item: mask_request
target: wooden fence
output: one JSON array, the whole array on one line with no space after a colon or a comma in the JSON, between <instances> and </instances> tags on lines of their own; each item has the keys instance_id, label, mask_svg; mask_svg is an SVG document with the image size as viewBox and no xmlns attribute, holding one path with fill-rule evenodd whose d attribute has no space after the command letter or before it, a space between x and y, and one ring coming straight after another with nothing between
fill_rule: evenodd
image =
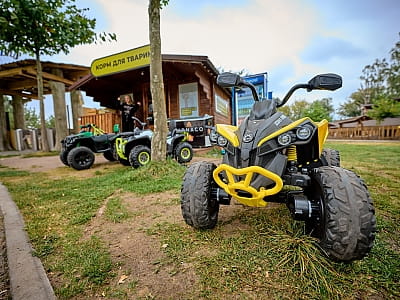
<instances>
[{"instance_id":1,"label":"wooden fence","mask_svg":"<svg viewBox=\"0 0 400 300\"><path fill-rule=\"evenodd\" d=\"M114 124L120 124L121 127L120 119L120 115L116 113L107 112L109 113L105 113L89 115L81 116L80 119L80 125L85 125L90 123L95 125L107 133L112 133L113 131Z\"/></svg>"},{"instance_id":2,"label":"wooden fence","mask_svg":"<svg viewBox=\"0 0 400 300\"><path fill-rule=\"evenodd\" d=\"M346 139L369 140L400 140L400 126L369 126L368 127L364 126L363 128L359 127L351 128L341 128L329 129L329 134L328 138L335 139Z\"/></svg>"}]
</instances>

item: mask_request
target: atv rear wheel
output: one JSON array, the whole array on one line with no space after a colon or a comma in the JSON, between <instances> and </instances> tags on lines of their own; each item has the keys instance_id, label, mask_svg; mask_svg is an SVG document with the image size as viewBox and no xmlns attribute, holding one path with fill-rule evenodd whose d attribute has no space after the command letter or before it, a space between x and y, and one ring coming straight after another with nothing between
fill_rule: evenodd
<instances>
[{"instance_id":1,"label":"atv rear wheel","mask_svg":"<svg viewBox=\"0 0 400 300\"><path fill-rule=\"evenodd\" d=\"M217 199L212 199L211 194L211 190L215 183L213 177L213 171L217 168L215 164L207 162L198 162L190 165L187 169L184 175L181 191L181 208L183 217L186 223L191 226L198 229L210 229L215 227L218 219L219 205Z\"/></svg>"},{"instance_id":2,"label":"atv rear wheel","mask_svg":"<svg viewBox=\"0 0 400 300\"><path fill-rule=\"evenodd\" d=\"M179 164L180 163L181 164L190 162L193 156L193 149L190 143L186 142L182 142L177 145L174 152L175 152L175 157Z\"/></svg>"},{"instance_id":3,"label":"atv rear wheel","mask_svg":"<svg viewBox=\"0 0 400 300\"><path fill-rule=\"evenodd\" d=\"M73 148L69 153L67 157L68 164L72 167L77 170L89 169L93 164L95 159L94 153L87 147L81 146L79 147Z\"/></svg>"},{"instance_id":4,"label":"atv rear wheel","mask_svg":"<svg viewBox=\"0 0 400 300\"><path fill-rule=\"evenodd\" d=\"M372 200L366 187L362 180L354 173L350 171L339 167L331 166L324 166L316 169L312 177L312 185L309 189L305 191L308 197L319 204L320 210L319 221L307 222L306 225L311 232L311 234L319 239L321 247L327 254L331 258L338 261L351 261L361 259L368 254L372 247L375 236L376 228L376 222Z\"/></svg>"},{"instance_id":5,"label":"atv rear wheel","mask_svg":"<svg viewBox=\"0 0 400 300\"><path fill-rule=\"evenodd\" d=\"M333 166L340 167L340 154L338 150L328 148L324 148L321 155L322 166Z\"/></svg>"},{"instance_id":6,"label":"atv rear wheel","mask_svg":"<svg viewBox=\"0 0 400 300\"><path fill-rule=\"evenodd\" d=\"M67 157L68 158L69 151L63 150L62 150L59 155L61 161L64 165L69 166L68 161Z\"/></svg>"},{"instance_id":7,"label":"atv rear wheel","mask_svg":"<svg viewBox=\"0 0 400 300\"><path fill-rule=\"evenodd\" d=\"M139 145L134 147L133 147L129 155L129 160L130 164L133 168L137 168L145 165L151 162L151 151L149 147L143 145Z\"/></svg>"}]
</instances>

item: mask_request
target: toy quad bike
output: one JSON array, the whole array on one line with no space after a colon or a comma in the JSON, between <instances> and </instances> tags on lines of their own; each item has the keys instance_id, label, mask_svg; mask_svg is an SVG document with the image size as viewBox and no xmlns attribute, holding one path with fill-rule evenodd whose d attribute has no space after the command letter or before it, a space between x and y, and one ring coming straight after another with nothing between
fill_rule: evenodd
<instances>
[{"instance_id":1,"label":"toy quad bike","mask_svg":"<svg viewBox=\"0 0 400 300\"><path fill-rule=\"evenodd\" d=\"M124 165L131 165L134 169L145 165L149 163L151 159L151 140L153 135L153 131L149 129L145 129L146 123L141 122L138 118L133 117L133 120L138 123L140 127L135 127L133 132L120 133L115 140L115 147L117 155L117 159ZM168 133L167 140L167 155L173 157L180 163L186 163L190 162L193 156L193 150L191 144L187 142L188 140L188 132L178 132L176 129Z\"/></svg>"},{"instance_id":2,"label":"toy quad bike","mask_svg":"<svg viewBox=\"0 0 400 300\"><path fill-rule=\"evenodd\" d=\"M314 122L307 117L294 121L275 109L284 105L296 89L303 88L309 90L336 90L342 86L342 78L335 74L317 75L306 84L299 84L292 87L280 103L270 100L258 101L258 96L254 87L239 76L231 73L223 73L216 80L221 87L250 87L255 101L250 114L239 126L217 124L215 138L217 143L225 152L222 162L219 166L209 162L200 162L190 165L184 175L181 192L181 208L184 220L189 225L199 229L208 229L216 226L220 204L229 204L232 198L246 206L263 207L269 202L285 203L294 219L304 221L307 232L318 239L321 247L331 259L338 261L349 261L361 259L371 250L375 236L376 226L373 203L365 184L356 174L339 166L339 152L323 148L328 132L328 122L324 120L320 122Z\"/></svg>"},{"instance_id":3,"label":"toy quad bike","mask_svg":"<svg viewBox=\"0 0 400 300\"><path fill-rule=\"evenodd\" d=\"M115 161L112 150L113 142L114 144L115 134L107 134L93 124L89 124L81 126L81 130L78 134L70 135L61 141L62 147L60 154L60 160L66 165L78 170L88 169L93 165L95 158L94 153L102 153L107 160L111 161Z\"/></svg>"}]
</instances>

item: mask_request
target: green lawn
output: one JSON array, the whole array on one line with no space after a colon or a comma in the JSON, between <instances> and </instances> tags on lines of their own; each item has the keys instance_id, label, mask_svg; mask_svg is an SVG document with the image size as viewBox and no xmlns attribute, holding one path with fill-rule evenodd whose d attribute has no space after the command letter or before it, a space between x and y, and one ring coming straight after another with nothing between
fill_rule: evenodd
<instances>
[{"instance_id":1,"label":"green lawn","mask_svg":"<svg viewBox=\"0 0 400 300\"><path fill-rule=\"evenodd\" d=\"M328 143L327 147L340 150L342 166L359 174L367 183L375 205L378 224L378 231L375 245L371 253L363 260L347 264L335 263L327 260L321 253L315 240L302 234L301 223L292 222L285 205L273 205L265 209L241 208L234 215L219 222L215 229L206 231L196 231L186 225L184 221L156 223L146 231L149 238L156 238L166 255L156 264L172 266L175 272L184 272L183 266L190 265L194 270L197 282L188 299L356 299L398 299L400 295L400 202L400 144L350 143ZM105 168L88 178L66 176L58 179L43 173L32 173L0 168L0 177L23 213L27 230L35 249L35 254L40 257L60 298L78 298L103 291L106 298L134 298L137 282L127 287L110 285L121 266L119 261L112 258L109 247L94 233L90 239L82 239L85 229L108 198L104 214L109 221L124 224L135 217L124 204L120 197L126 193L134 193L140 195L169 191L179 194L184 167L169 162L135 170L125 167ZM162 295L154 296L150 293L138 298L149 299L164 299ZM167 205L179 207L179 200Z\"/></svg>"}]
</instances>

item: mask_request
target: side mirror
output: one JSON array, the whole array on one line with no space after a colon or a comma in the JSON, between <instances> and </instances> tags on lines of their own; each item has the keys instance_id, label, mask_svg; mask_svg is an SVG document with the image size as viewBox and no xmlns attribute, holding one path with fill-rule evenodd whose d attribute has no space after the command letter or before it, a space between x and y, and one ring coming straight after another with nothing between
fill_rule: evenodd
<instances>
[{"instance_id":1,"label":"side mirror","mask_svg":"<svg viewBox=\"0 0 400 300\"><path fill-rule=\"evenodd\" d=\"M225 72L217 76L217 84L221 86L222 87L227 88L241 85L242 84L242 80L240 76L236 74L227 72Z\"/></svg>"},{"instance_id":2,"label":"side mirror","mask_svg":"<svg viewBox=\"0 0 400 300\"><path fill-rule=\"evenodd\" d=\"M309 87L308 88L309 91L316 89L321 90L328 90L332 91L342 87L342 80L341 76L331 73L327 73L329 74L324 74L318 75L311 79L308 83Z\"/></svg>"}]
</instances>

